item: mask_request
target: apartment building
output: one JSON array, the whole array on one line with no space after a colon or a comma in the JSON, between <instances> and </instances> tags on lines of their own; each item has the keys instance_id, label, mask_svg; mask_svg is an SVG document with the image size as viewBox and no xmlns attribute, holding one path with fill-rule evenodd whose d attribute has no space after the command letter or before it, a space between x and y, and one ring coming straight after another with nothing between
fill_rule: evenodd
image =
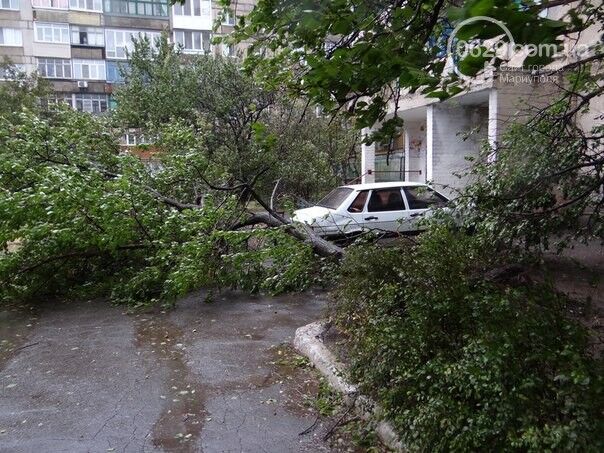
<instances>
[{"instance_id":1,"label":"apartment building","mask_svg":"<svg viewBox=\"0 0 604 453\"><path fill-rule=\"evenodd\" d=\"M254 6L254 0L238 1L225 16L217 3L207 0L188 0L182 5L169 6L168 0L0 0L0 60L7 56L18 69L30 72L37 71L41 76L50 80L54 88L55 96L51 101L64 101L78 110L96 113L101 113L111 108L113 86L121 82L120 65L127 64L127 54L133 47L133 38L147 37L153 41L166 31L171 41L180 45L185 53L221 54L227 56L236 56L243 50L224 45L211 44L212 37L231 33L237 16L246 15ZM215 31L214 24L223 16L222 22Z\"/></svg>"},{"instance_id":2,"label":"apartment building","mask_svg":"<svg viewBox=\"0 0 604 453\"><path fill-rule=\"evenodd\" d=\"M523 121L530 116L530 107L544 107L561 91L562 75L547 77L532 76L530 70L521 66L525 55L518 53L507 67L486 71L469 85L465 91L443 102L418 94L402 94L398 107L390 104L386 120L396 115L404 120L401 135L393 140L392 146L386 147L376 144L362 145L361 173L363 182L402 180L430 183L447 194L453 195L471 181L465 175L471 166L469 159L476 158L486 142L495 156L502 135L510 124ZM551 64L548 68L561 68L574 61L571 56L574 50L582 46L593 48L601 44L602 24L594 24L582 33L567 37L565 41L568 55L564 55ZM578 114L577 123L587 131L597 124L601 124L604 113L604 96L598 96L590 101L590 112ZM549 8L542 13L552 19L560 20L568 9L567 5ZM377 124L372 128L367 128L363 133L368 134L381 125Z\"/></svg>"}]
</instances>

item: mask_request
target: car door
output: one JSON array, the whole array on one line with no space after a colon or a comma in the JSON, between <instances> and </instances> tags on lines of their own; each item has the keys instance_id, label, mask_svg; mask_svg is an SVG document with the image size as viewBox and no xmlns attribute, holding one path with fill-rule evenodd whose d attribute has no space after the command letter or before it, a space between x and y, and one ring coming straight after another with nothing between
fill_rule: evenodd
<instances>
[{"instance_id":1,"label":"car door","mask_svg":"<svg viewBox=\"0 0 604 453\"><path fill-rule=\"evenodd\" d=\"M371 191L365 214L363 218L366 228L371 229L393 232L400 231L401 220L404 216L405 206L400 187L391 187L393 188L375 189Z\"/></svg>"},{"instance_id":2,"label":"car door","mask_svg":"<svg viewBox=\"0 0 604 453\"><path fill-rule=\"evenodd\" d=\"M447 198L427 186L409 186L403 188L409 210L408 215L409 220L408 231L414 231L423 229L421 221L429 216L430 210L435 208L444 207L448 201Z\"/></svg>"}]
</instances>

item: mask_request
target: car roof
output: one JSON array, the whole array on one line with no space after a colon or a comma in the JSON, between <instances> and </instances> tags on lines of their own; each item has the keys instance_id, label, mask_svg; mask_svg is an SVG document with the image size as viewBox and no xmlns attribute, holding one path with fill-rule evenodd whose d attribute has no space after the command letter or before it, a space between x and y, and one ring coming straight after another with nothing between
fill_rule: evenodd
<instances>
[{"instance_id":1,"label":"car roof","mask_svg":"<svg viewBox=\"0 0 604 453\"><path fill-rule=\"evenodd\" d=\"M417 182L412 182L397 181L393 182L385 182L373 183L357 184L340 186L357 190L366 190L386 188L401 187L411 187L418 186L427 187L429 185Z\"/></svg>"}]
</instances>

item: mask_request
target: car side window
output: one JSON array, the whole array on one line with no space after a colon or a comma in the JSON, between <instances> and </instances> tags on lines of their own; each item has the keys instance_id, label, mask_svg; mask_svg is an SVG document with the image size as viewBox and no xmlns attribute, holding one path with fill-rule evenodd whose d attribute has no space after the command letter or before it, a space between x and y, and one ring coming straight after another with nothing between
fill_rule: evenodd
<instances>
[{"instance_id":1,"label":"car side window","mask_svg":"<svg viewBox=\"0 0 604 453\"><path fill-rule=\"evenodd\" d=\"M400 188L391 188L387 189L373 190L368 204L368 212L393 211L404 210L405 208Z\"/></svg>"},{"instance_id":2,"label":"car side window","mask_svg":"<svg viewBox=\"0 0 604 453\"><path fill-rule=\"evenodd\" d=\"M366 202L368 194L367 190L359 192L359 193L351 204L348 209L349 212L355 213L362 212Z\"/></svg>"},{"instance_id":3,"label":"car side window","mask_svg":"<svg viewBox=\"0 0 604 453\"><path fill-rule=\"evenodd\" d=\"M409 205L409 209L426 209L445 206L447 199L432 189L427 187L405 187L404 190Z\"/></svg>"}]
</instances>

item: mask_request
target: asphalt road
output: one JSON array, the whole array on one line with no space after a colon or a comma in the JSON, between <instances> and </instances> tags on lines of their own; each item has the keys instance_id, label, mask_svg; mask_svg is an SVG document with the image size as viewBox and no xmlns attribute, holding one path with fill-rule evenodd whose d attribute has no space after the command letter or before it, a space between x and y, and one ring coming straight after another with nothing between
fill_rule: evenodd
<instances>
[{"instance_id":1,"label":"asphalt road","mask_svg":"<svg viewBox=\"0 0 604 453\"><path fill-rule=\"evenodd\" d=\"M103 301L53 304L30 311L0 311L0 451L13 452L133 452L156 451L251 452L330 451L330 446L322 440L332 420L319 418L316 429L305 435L299 435L317 420L317 414L308 399L316 394L318 377L314 370L298 366L299 360L287 345L292 339L296 328L319 318L326 303L321 296L309 295L266 298L237 294L218 296L212 304L204 303L200 292L180 301L176 309L165 312L130 314Z\"/></svg>"}]
</instances>

